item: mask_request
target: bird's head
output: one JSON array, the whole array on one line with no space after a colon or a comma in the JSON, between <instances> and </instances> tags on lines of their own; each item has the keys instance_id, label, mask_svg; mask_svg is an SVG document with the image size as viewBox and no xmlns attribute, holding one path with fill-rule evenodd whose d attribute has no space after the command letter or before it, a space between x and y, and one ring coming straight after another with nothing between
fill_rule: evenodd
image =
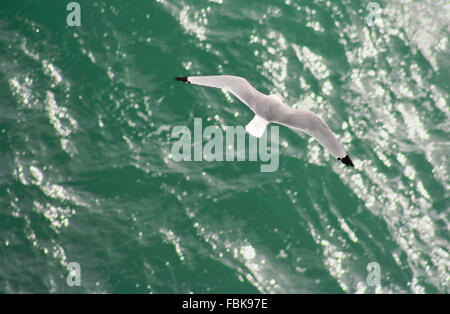
<instances>
[{"instance_id":1,"label":"bird's head","mask_svg":"<svg viewBox=\"0 0 450 314\"><path fill-rule=\"evenodd\" d=\"M283 100L280 96L275 94L272 94L268 96L269 98L274 100L278 102L283 102Z\"/></svg>"}]
</instances>

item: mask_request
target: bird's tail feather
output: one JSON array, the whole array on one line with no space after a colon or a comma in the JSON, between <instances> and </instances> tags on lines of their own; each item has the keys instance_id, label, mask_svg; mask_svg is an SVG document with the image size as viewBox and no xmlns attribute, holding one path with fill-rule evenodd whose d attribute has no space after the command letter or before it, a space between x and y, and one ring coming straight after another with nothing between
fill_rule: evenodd
<instances>
[{"instance_id":1,"label":"bird's tail feather","mask_svg":"<svg viewBox=\"0 0 450 314\"><path fill-rule=\"evenodd\" d=\"M260 116L259 115L255 115L255 117L249 122L245 128L245 130L253 136L259 138L263 135L266 128L269 123L269 122Z\"/></svg>"}]
</instances>

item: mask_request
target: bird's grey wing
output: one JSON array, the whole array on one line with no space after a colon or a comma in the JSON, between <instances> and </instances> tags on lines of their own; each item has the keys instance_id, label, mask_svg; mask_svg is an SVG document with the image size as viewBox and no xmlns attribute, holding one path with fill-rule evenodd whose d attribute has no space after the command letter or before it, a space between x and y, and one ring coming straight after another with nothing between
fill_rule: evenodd
<instances>
[{"instance_id":1,"label":"bird's grey wing","mask_svg":"<svg viewBox=\"0 0 450 314\"><path fill-rule=\"evenodd\" d=\"M296 110L290 108L278 116L279 117L275 122L300 131L304 132L313 137L327 150L336 158L340 160L348 166L354 167L353 163L345 150L327 125L321 118L311 111L298 109Z\"/></svg>"},{"instance_id":2,"label":"bird's grey wing","mask_svg":"<svg viewBox=\"0 0 450 314\"><path fill-rule=\"evenodd\" d=\"M263 94L258 91L245 79L237 76L223 75L218 76L196 76L180 77L176 77L177 80L188 83L205 86L223 89L230 92L249 107L255 112L255 106L260 103L263 98L268 96Z\"/></svg>"}]
</instances>

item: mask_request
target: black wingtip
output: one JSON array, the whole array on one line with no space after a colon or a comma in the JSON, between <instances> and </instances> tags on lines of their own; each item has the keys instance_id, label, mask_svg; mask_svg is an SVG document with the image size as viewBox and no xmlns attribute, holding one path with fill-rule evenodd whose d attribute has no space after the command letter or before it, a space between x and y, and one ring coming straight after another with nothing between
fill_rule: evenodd
<instances>
[{"instance_id":1,"label":"black wingtip","mask_svg":"<svg viewBox=\"0 0 450 314\"><path fill-rule=\"evenodd\" d=\"M187 78L186 76L184 77L175 77L175 79L186 83L190 83Z\"/></svg>"},{"instance_id":2,"label":"black wingtip","mask_svg":"<svg viewBox=\"0 0 450 314\"><path fill-rule=\"evenodd\" d=\"M338 160L342 161L346 166L350 167L354 167L354 165L352 161L348 155L347 155L343 158L338 158Z\"/></svg>"}]
</instances>

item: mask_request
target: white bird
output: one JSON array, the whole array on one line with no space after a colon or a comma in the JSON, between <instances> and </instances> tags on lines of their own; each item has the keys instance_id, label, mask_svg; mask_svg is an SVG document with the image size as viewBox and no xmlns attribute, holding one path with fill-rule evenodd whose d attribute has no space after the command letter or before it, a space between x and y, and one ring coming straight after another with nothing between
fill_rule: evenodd
<instances>
[{"instance_id":1,"label":"white bird","mask_svg":"<svg viewBox=\"0 0 450 314\"><path fill-rule=\"evenodd\" d=\"M253 136L260 138L262 136L268 124L272 122L280 124L296 130L301 131L313 137L327 150L336 158L341 161L347 166L354 167L353 163L348 154L327 125L321 118L311 111L302 109L294 109L282 103L282 101L277 95L265 95L258 91L245 79L241 77L225 75L217 76L198 76L176 77L177 80L188 83L222 89L230 92L248 106L255 114L254 118L246 125L245 130Z\"/></svg>"}]
</instances>

